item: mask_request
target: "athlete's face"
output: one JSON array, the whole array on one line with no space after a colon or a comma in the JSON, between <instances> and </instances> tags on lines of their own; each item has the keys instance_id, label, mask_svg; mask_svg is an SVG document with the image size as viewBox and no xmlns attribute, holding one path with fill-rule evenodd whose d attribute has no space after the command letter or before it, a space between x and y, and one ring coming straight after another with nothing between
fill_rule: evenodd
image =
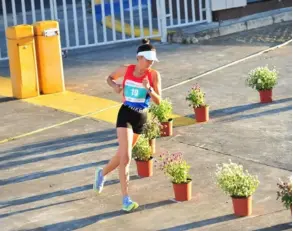
<instances>
[{"instance_id":1,"label":"athlete's face","mask_svg":"<svg viewBox=\"0 0 293 231\"><path fill-rule=\"evenodd\" d=\"M143 69L148 69L153 65L154 61L152 60L148 60L142 56L138 57L139 66Z\"/></svg>"}]
</instances>

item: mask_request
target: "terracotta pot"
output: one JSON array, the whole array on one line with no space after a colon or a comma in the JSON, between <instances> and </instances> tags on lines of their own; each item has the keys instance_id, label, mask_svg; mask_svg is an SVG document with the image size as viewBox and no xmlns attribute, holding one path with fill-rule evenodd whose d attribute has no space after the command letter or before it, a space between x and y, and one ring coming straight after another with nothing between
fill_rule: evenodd
<instances>
[{"instance_id":1,"label":"terracotta pot","mask_svg":"<svg viewBox=\"0 0 293 231\"><path fill-rule=\"evenodd\" d=\"M173 134L173 119L169 119L168 122L161 122L162 127L161 130L161 137L170 136L174 135Z\"/></svg>"},{"instance_id":2,"label":"terracotta pot","mask_svg":"<svg viewBox=\"0 0 293 231\"><path fill-rule=\"evenodd\" d=\"M207 122L209 119L209 108L208 106L204 106L202 107L194 108L196 122Z\"/></svg>"},{"instance_id":3,"label":"terracotta pot","mask_svg":"<svg viewBox=\"0 0 293 231\"><path fill-rule=\"evenodd\" d=\"M252 214L252 197L250 196L248 197L232 197L233 206L234 210L234 214L237 216L248 216Z\"/></svg>"},{"instance_id":4,"label":"terracotta pot","mask_svg":"<svg viewBox=\"0 0 293 231\"><path fill-rule=\"evenodd\" d=\"M262 90L264 91L259 91L260 98L260 102L263 103L269 103L273 101L272 98L272 90Z\"/></svg>"},{"instance_id":5,"label":"terracotta pot","mask_svg":"<svg viewBox=\"0 0 293 231\"><path fill-rule=\"evenodd\" d=\"M152 158L148 161L143 161L135 160L136 162L138 175L141 177L149 177L153 175L153 158Z\"/></svg>"},{"instance_id":6,"label":"terracotta pot","mask_svg":"<svg viewBox=\"0 0 293 231\"><path fill-rule=\"evenodd\" d=\"M192 182L191 180L187 183L177 184L173 183L173 187L175 198L178 201L187 201L191 200L192 194Z\"/></svg>"},{"instance_id":7,"label":"terracotta pot","mask_svg":"<svg viewBox=\"0 0 293 231\"><path fill-rule=\"evenodd\" d=\"M152 154L155 154L156 150L156 139L151 139L153 140L149 140L149 144L152 149Z\"/></svg>"}]
</instances>

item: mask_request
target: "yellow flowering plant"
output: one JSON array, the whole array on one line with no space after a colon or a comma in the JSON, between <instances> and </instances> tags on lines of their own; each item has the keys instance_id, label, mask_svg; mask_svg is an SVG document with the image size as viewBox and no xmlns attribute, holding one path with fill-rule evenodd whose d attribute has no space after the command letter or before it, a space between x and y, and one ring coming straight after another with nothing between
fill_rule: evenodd
<instances>
[{"instance_id":1,"label":"yellow flowering plant","mask_svg":"<svg viewBox=\"0 0 293 231\"><path fill-rule=\"evenodd\" d=\"M256 190L259 184L258 176L254 176L250 174L246 169L244 172L243 166L232 162L233 161L229 160L229 163L225 163L221 165L222 166L217 165L216 176L216 181L218 186L227 194L232 197L248 197L252 195Z\"/></svg>"},{"instance_id":2,"label":"yellow flowering plant","mask_svg":"<svg viewBox=\"0 0 293 231\"><path fill-rule=\"evenodd\" d=\"M246 85L250 87L259 91L267 90L271 90L277 83L278 77L278 73L276 69L269 70L268 66L263 66L265 67L259 67L254 69L249 72L249 75L247 79L246 80Z\"/></svg>"}]
</instances>

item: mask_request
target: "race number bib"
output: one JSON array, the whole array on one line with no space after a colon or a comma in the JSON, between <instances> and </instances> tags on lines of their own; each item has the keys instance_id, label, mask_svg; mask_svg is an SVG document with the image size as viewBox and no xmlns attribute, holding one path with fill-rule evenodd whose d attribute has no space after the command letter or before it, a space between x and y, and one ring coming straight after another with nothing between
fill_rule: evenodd
<instances>
[{"instance_id":1,"label":"race number bib","mask_svg":"<svg viewBox=\"0 0 293 231\"><path fill-rule=\"evenodd\" d=\"M138 83L130 80L126 80L124 90L124 94L126 101L132 102L135 103L144 103L146 99L147 94L147 90L145 88L142 84L143 83Z\"/></svg>"}]
</instances>

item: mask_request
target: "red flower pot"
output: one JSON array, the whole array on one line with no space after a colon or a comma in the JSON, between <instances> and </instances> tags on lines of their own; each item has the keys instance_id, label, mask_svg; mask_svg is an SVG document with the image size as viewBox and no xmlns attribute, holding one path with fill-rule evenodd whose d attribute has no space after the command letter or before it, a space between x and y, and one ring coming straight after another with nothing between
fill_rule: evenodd
<instances>
[{"instance_id":1,"label":"red flower pot","mask_svg":"<svg viewBox=\"0 0 293 231\"><path fill-rule=\"evenodd\" d=\"M169 119L168 122L161 122L162 127L161 128L161 137L172 136L173 134L173 119Z\"/></svg>"},{"instance_id":2,"label":"red flower pot","mask_svg":"<svg viewBox=\"0 0 293 231\"><path fill-rule=\"evenodd\" d=\"M187 201L191 200L192 194L192 183L191 179L188 183L184 183L178 184L173 183L173 187L175 198L178 201Z\"/></svg>"},{"instance_id":3,"label":"red flower pot","mask_svg":"<svg viewBox=\"0 0 293 231\"><path fill-rule=\"evenodd\" d=\"M237 216L248 216L252 214L252 197L250 196L248 197L232 197L233 206L234 210L234 214Z\"/></svg>"},{"instance_id":4,"label":"red flower pot","mask_svg":"<svg viewBox=\"0 0 293 231\"><path fill-rule=\"evenodd\" d=\"M209 119L209 107L207 106L202 106L204 107L200 107L194 108L196 122L207 122Z\"/></svg>"},{"instance_id":5,"label":"red flower pot","mask_svg":"<svg viewBox=\"0 0 293 231\"><path fill-rule=\"evenodd\" d=\"M259 91L260 98L260 102L263 103L269 103L273 101L272 98L272 90L262 90L264 91Z\"/></svg>"},{"instance_id":6,"label":"red flower pot","mask_svg":"<svg viewBox=\"0 0 293 231\"><path fill-rule=\"evenodd\" d=\"M152 158L148 161L143 161L135 160L136 162L138 175L141 177L149 177L153 175L153 158Z\"/></svg>"}]
</instances>

